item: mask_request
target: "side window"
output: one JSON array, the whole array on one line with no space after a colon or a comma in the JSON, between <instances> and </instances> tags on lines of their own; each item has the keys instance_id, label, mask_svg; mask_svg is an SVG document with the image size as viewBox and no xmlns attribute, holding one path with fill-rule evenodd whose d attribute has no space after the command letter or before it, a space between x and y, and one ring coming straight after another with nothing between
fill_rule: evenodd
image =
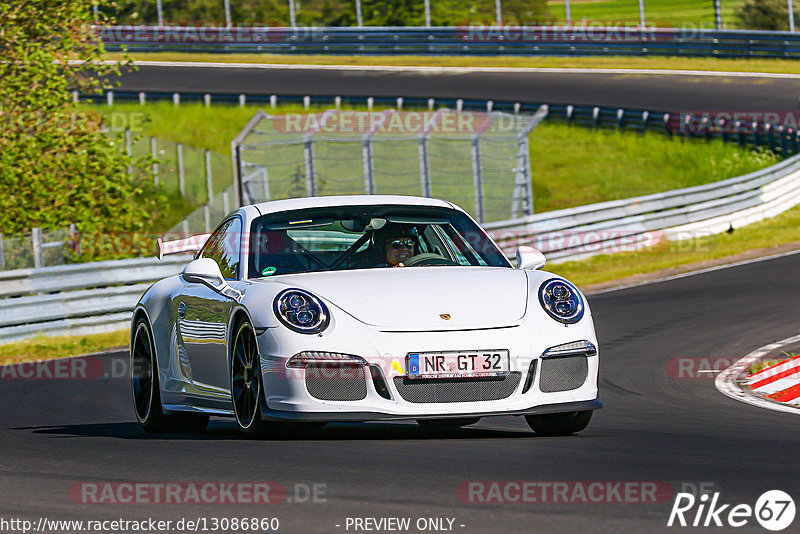
<instances>
[{"instance_id":1,"label":"side window","mask_svg":"<svg viewBox=\"0 0 800 534\"><path fill-rule=\"evenodd\" d=\"M240 255L241 221L237 217L228 221L215 232L209 239L202 251L201 257L213 259L218 265L224 278L230 280L234 280L238 278Z\"/></svg>"}]
</instances>

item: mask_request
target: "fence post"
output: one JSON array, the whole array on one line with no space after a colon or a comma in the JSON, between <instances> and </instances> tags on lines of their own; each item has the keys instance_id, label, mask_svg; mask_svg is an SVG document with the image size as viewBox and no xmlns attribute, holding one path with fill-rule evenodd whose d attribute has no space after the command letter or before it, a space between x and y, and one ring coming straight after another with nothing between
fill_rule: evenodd
<instances>
[{"instance_id":1,"label":"fence post","mask_svg":"<svg viewBox=\"0 0 800 534\"><path fill-rule=\"evenodd\" d=\"M143 90L141 93L140 91L138 95L139 97L139 102L142 106L146 104L146 94Z\"/></svg>"},{"instance_id":2,"label":"fence post","mask_svg":"<svg viewBox=\"0 0 800 534\"><path fill-rule=\"evenodd\" d=\"M224 191L223 191L222 195L223 205L223 211L226 216L230 211L230 204L229 195L227 191L228 190Z\"/></svg>"},{"instance_id":3,"label":"fence post","mask_svg":"<svg viewBox=\"0 0 800 534\"><path fill-rule=\"evenodd\" d=\"M617 127L619 131L623 131L624 129L624 109L620 108L617 111Z\"/></svg>"},{"instance_id":4,"label":"fence post","mask_svg":"<svg viewBox=\"0 0 800 534\"><path fill-rule=\"evenodd\" d=\"M341 96L335 96L334 101L334 105L335 109L339 110L341 107Z\"/></svg>"},{"instance_id":5,"label":"fence post","mask_svg":"<svg viewBox=\"0 0 800 534\"><path fill-rule=\"evenodd\" d=\"M207 192L208 202L210 203L213 199L212 171L211 162L211 154L209 149L205 149L204 153L205 157L205 173Z\"/></svg>"},{"instance_id":6,"label":"fence post","mask_svg":"<svg viewBox=\"0 0 800 534\"><path fill-rule=\"evenodd\" d=\"M400 111L403 109L403 105L404 101L403 97L398 97L396 101L396 108L399 112Z\"/></svg>"},{"instance_id":7,"label":"fence post","mask_svg":"<svg viewBox=\"0 0 800 534\"><path fill-rule=\"evenodd\" d=\"M107 105L110 107L114 105L114 93L112 90L108 90L106 94L107 100Z\"/></svg>"},{"instance_id":8,"label":"fence post","mask_svg":"<svg viewBox=\"0 0 800 534\"><path fill-rule=\"evenodd\" d=\"M32 229L32 245L34 260L34 268L40 268L44 266L43 256L42 241L42 237L41 228L36 227Z\"/></svg>"},{"instance_id":9,"label":"fence post","mask_svg":"<svg viewBox=\"0 0 800 534\"><path fill-rule=\"evenodd\" d=\"M188 237L189 235L189 231L188 220L185 218L182 222L182 230L184 237Z\"/></svg>"},{"instance_id":10,"label":"fence post","mask_svg":"<svg viewBox=\"0 0 800 534\"><path fill-rule=\"evenodd\" d=\"M3 243L3 236L4 235L0 234L0 270L4 270L5 268L4 248Z\"/></svg>"},{"instance_id":11,"label":"fence post","mask_svg":"<svg viewBox=\"0 0 800 534\"><path fill-rule=\"evenodd\" d=\"M179 190L181 197L185 196L185 174L183 152L183 146L180 142L176 144L177 150L177 160L178 170L179 186Z\"/></svg>"},{"instance_id":12,"label":"fence post","mask_svg":"<svg viewBox=\"0 0 800 534\"><path fill-rule=\"evenodd\" d=\"M314 164L313 139L310 138L304 141L304 160L306 179L306 193L308 197L316 196L316 182Z\"/></svg>"},{"instance_id":13,"label":"fence post","mask_svg":"<svg viewBox=\"0 0 800 534\"><path fill-rule=\"evenodd\" d=\"M151 151L151 155L153 159L152 165L152 169L154 176L154 182L157 186L159 183L159 169L157 155L157 148L156 141L155 137L151 136L150 139Z\"/></svg>"},{"instance_id":14,"label":"fence post","mask_svg":"<svg viewBox=\"0 0 800 534\"><path fill-rule=\"evenodd\" d=\"M642 129L643 133L646 133L648 128L649 112L647 111L643 111L642 116Z\"/></svg>"},{"instance_id":15,"label":"fence post","mask_svg":"<svg viewBox=\"0 0 800 534\"><path fill-rule=\"evenodd\" d=\"M479 137L472 138L472 157L473 177L476 211L476 217L479 223L484 223L483 200L483 193L482 174L479 143Z\"/></svg>"},{"instance_id":16,"label":"fence post","mask_svg":"<svg viewBox=\"0 0 800 534\"><path fill-rule=\"evenodd\" d=\"M435 104L435 99L433 98L429 98L428 101L428 108L431 112L434 108Z\"/></svg>"},{"instance_id":17,"label":"fence post","mask_svg":"<svg viewBox=\"0 0 800 534\"><path fill-rule=\"evenodd\" d=\"M270 95L270 107L274 109L275 108L277 107L277 100L278 102L277 95L272 94L274 95Z\"/></svg>"},{"instance_id":18,"label":"fence post","mask_svg":"<svg viewBox=\"0 0 800 534\"><path fill-rule=\"evenodd\" d=\"M173 104L175 106L179 106L180 104L180 93L176 92L174 92L172 96Z\"/></svg>"},{"instance_id":19,"label":"fence post","mask_svg":"<svg viewBox=\"0 0 800 534\"><path fill-rule=\"evenodd\" d=\"M307 95L303 97L303 104L304 110L309 110L310 108L310 96Z\"/></svg>"},{"instance_id":20,"label":"fence post","mask_svg":"<svg viewBox=\"0 0 800 534\"><path fill-rule=\"evenodd\" d=\"M125 134L126 152L128 157L132 157L132 138L130 129L126 129ZM128 164L127 169L128 174L131 175L133 174L133 168L132 164Z\"/></svg>"},{"instance_id":21,"label":"fence post","mask_svg":"<svg viewBox=\"0 0 800 534\"><path fill-rule=\"evenodd\" d=\"M208 107L211 105L211 95L207 93L205 94L204 95L204 104L207 108Z\"/></svg>"},{"instance_id":22,"label":"fence post","mask_svg":"<svg viewBox=\"0 0 800 534\"><path fill-rule=\"evenodd\" d=\"M422 190L422 195L425 197L431 197L431 184L430 173L429 158L427 142L427 136L424 132L419 138L419 149L420 171Z\"/></svg>"},{"instance_id":23,"label":"fence post","mask_svg":"<svg viewBox=\"0 0 800 534\"><path fill-rule=\"evenodd\" d=\"M241 107L245 107L246 103L246 95L244 94L240 94L239 97L239 106Z\"/></svg>"},{"instance_id":24,"label":"fence post","mask_svg":"<svg viewBox=\"0 0 800 534\"><path fill-rule=\"evenodd\" d=\"M364 171L365 185L365 190L366 194L371 195L375 194L373 170L372 149L371 140L371 136L366 136L362 144L362 154Z\"/></svg>"}]
</instances>

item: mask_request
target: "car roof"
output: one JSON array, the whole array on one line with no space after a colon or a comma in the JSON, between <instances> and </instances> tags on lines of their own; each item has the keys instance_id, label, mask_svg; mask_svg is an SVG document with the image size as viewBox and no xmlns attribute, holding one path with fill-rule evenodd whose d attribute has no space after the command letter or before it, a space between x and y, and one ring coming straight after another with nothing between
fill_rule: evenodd
<instances>
[{"instance_id":1,"label":"car roof","mask_svg":"<svg viewBox=\"0 0 800 534\"><path fill-rule=\"evenodd\" d=\"M309 208L363 205L398 205L444 207L464 211L449 202L442 200L422 197L395 195L345 195L341 196L325 196L287 199L264 202L253 205L261 214L265 214Z\"/></svg>"}]
</instances>

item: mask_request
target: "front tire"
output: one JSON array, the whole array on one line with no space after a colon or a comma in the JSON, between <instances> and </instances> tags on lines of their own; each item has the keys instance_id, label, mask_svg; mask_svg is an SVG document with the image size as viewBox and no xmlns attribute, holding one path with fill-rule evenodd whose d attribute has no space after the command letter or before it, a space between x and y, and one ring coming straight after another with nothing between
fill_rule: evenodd
<instances>
[{"instance_id":1,"label":"front tire","mask_svg":"<svg viewBox=\"0 0 800 534\"><path fill-rule=\"evenodd\" d=\"M145 318L141 318L135 325L133 341L131 347L131 370L133 402L137 420L146 433L166 433L170 432L185 433L198 433L203 431L207 426L210 416L202 414L185 413L165 414L161 404L158 370L154 347L153 338L149 325Z\"/></svg>"},{"instance_id":2,"label":"front tire","mask_svg":"<svg viewBox=\"0 0 800 534\"><path fill-rule=\"evenodd\" d=\"M231 366L231 395L235 417L240 431L249 437L262 438L275 433L277 428L276 423L263 420L265 397L262 390L263 381L256 339L253 329L248 321L242 321L237 327L232 347Z\"/></svg>"},{"instance_id":3,"label":"front tire","mask_svg":"<svg viewBox=\"0 0 800 534\"><path fill-rule=\"evenodd\" d=\"M584 411L525 416L526 421L532 430L539 436L564 436L579 432L585 429L589 423L593 412L590 410Z\"/></svg>"}]
</instances>

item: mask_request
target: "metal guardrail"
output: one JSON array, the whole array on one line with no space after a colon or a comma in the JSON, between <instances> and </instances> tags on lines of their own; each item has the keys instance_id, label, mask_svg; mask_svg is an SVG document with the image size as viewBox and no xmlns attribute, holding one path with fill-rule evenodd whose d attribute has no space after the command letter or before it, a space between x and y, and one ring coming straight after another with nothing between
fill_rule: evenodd
<instances>
[{"instance_id":1,"label":"metal guardrail","mask_svg":"<svg viewBox=\"0 0 800 534\"><path fill-rule=\"evenodd\" d=\"M800 203L800 154L766 169L715 183L650 195L543 213L519 219L486 224L485 227L507 254L512 255L518 245L533 245L543 251L550 261L578 260L594 254L612 252L631 244L651 244L657 239L674 240L736 228L777 214ZM13 298L0 299L0 342L9 342L37 335L57 335L95 333L126 328L130 318L130 311L151 281L178 273L191 256L171 256L160 262L155 257L12 271L0 273L0 296Z\"/></svg>"},{"instance_id":2,"label":"metal guardrail","mask_svg":"<svg viewBox=\"0 0 800 534\"><path fill-rule=\"evenodd\" d=\"M147 52L174 51L217 53L248 52L316 54L514 55L624 55L645 56L654 55L732 57L800 58L800 37L797 33L744 30L726 30L613 27L577 26L570 27L556 26L534 27L518 26L410 27L370 27L354 28L332 27L239 27L229 28L217 26L122 26L100 27L99 34L108 50L115 51L126 47L131 51Z\"/></svg>"},{"instance_id":3,"label":"metal guardrail","mask_svg":"<svg viewBox=\"0 0 800 534\"><path fill-rule=\"evenodd\" d=\"M140 297L153 281L176 274L191 257L184 255L167 257L162 262L155 258L142 258L0 272L0 297L6 297L0 300L0 342L11 342L39 335L77 335L112 331L127 328L131 311Z\"/></svg>"},{"instance_id":4,"label":"metal guardrail","mask_svg":"<svg viewBox=\"0 0 800 534\"><path fill-rule=\"evenodd\" d=\"M511 255L517 246L530 245L542 250L550 261L578 260L598 253L613 252L626 247L649 246L662 239L677 240L736 228L779 213L800 202L800 154L760 171L714 183L644 196L543 213L515 220L486 224L485 227L507 254Z\"/></svg>"}]
</instances>

